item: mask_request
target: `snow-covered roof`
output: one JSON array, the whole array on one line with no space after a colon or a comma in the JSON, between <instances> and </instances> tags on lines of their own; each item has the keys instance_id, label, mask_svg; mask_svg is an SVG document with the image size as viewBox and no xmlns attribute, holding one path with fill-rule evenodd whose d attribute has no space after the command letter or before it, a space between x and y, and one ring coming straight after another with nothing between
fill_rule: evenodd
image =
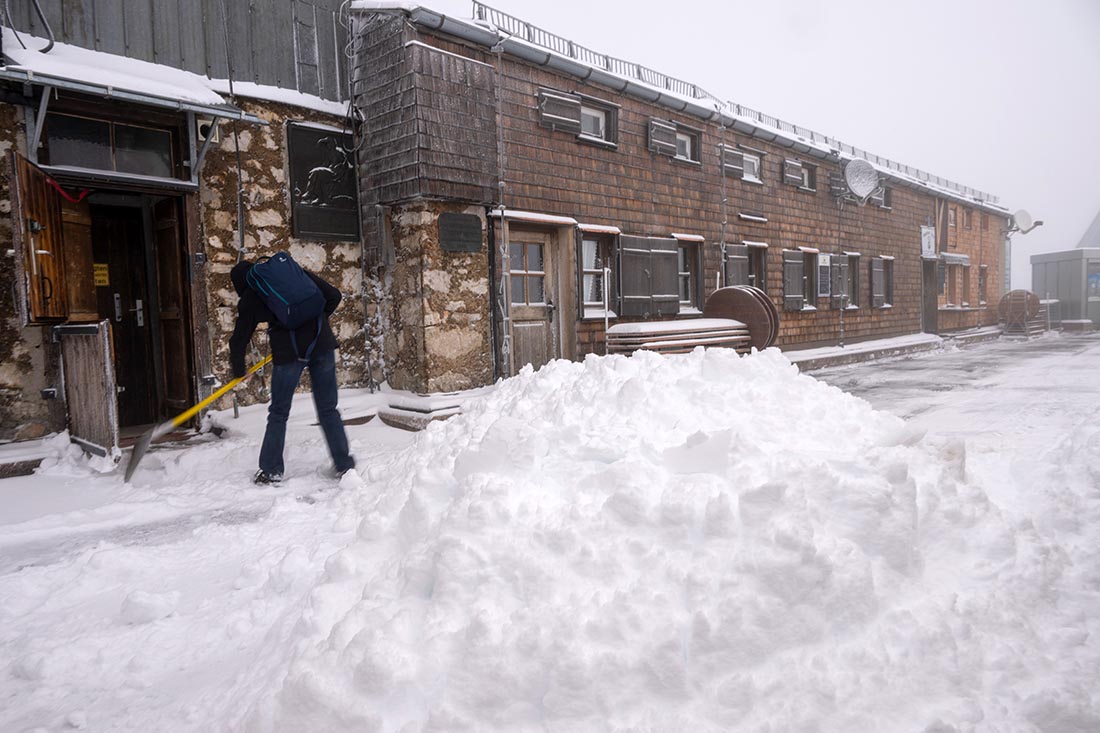
<instances>
[{"instance_id":1,"label":"snow-covered roof","mask_svg":"<svg viewBox=\"0 0 1100 733\"><path fill-rule=\"evenodd\" d=\"M183 109L200 106L236 117L223 95L229 93L229 80L215 79L172 67L57 42L47 54L38 50L46 47L46 40L2 27L4 66L0 71L5 78L49 84L51 80L79 83L87 87L86 91L99 91L107 96L116 96L119 92L170 102ZM346 104L327 100L290 89L234 81L233 90L236 95L292 105L340 116L346 113Z\"/></svg>"},{"instance_id":2,"label":"snow-covered roof","mask_svg":"<svg viewBox=\"0 0 1100 733\"><path fill-rule=\"evenodd\" d=\"M352 0L350 10L362 12L398 12L408 14L411 21L429 30L448 34L490 48L500 45L504 52L535 64L544 65L587 81L604 85L631 96L726 126L765 141L776 143L799 153L840 162L853 159L866 159L883 175L898 184L920 189L1001 215L1007 214L1009 210L999 204L997 197L862 150L833 138L742 106L721 100L697 86L640 66L595 52L475 2L485 19L461 19L446 15L415 2L390 2L374 0ZM535 34L538 42L526 40L521 34Z\"/></svg>"}]
</instances>

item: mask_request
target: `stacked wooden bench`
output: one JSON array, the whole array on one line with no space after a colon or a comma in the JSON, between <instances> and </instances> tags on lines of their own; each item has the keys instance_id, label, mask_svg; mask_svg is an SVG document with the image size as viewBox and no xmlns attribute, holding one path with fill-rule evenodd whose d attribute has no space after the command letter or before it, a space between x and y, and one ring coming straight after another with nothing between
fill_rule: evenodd
<instances>
[{"instance_id":1,"label":"stacked wooden bench","mask_svg":"<svg viewBox=\"0 0 1100 733\"><path fill-rule=\"evenodd\" d=\"M628 354L640 349L666 354L688 353L698 346L732 348L741 353L748 353L751 347L749 329L744 323L732 319L718 318L700 318L687 320L626 323L613 325L607 332L607 354Z\"/></svg>"}]
</instances>

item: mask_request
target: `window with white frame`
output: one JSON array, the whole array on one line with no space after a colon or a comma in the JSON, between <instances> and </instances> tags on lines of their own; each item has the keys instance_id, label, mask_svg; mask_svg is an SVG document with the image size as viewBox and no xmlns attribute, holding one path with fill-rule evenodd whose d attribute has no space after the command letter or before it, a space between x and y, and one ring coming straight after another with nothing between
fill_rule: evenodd
<instances>
[{"instance_id":1,"label":"window with white frame","mask_svg":"<svg viewBox=\"0 0 1100 733\"><path fill-rule=\"evenodd\" d=\"M676 131L676 153L675 157L684 160L697 161L697 137L693 133L681 130Z\"/></svg>"},{"instance_id":2,"label":"window with white frame","mask_svg":"<svg viewBox=\"0 0 1100 733\"><path fill-rule=\"evenodd\" d=\"M860 262L860 255L856 254L848 254L848 259L847 308L858 308L860 304L859 272Z\"/></svg>"},{"instance_id":3,"label":"window with white frame","mask_svg":"<svg viewBox=\"0 0 1100 733\"><path fill-rule=\"evenodd\" d=\"M582 104L581 111L581 135L599 139L607 139L608 121L608 114L607 110L596 108L586 104Z\"/></svg>"},{"instance_id":4,"label":"window with white frame","mask_svg":"<svg viewBox=\"0 0 1100 733\"><path fill-rule=\"evenodd\" d=\"M758 183L762 183L761 172L761 157L753 153L743 152L743 168L742 179Z\"/></svg>"},{"instance_id":5,"label":"window with white frame","mask_svg":"<svg viewBox=\"0 0 1100 733\"><path fill-rule=\"evenodd\" d=\"M697 309L697 283L699 271L698 259L700 247L698 243L685 241L678 241L678 266L677 276L680 311Z\"/></svg>"},{"instance_id":6,"label":"window with white frame","mask_svg":"<svg viewBox=\"0 0 1100 733\"><path fill-rule=\"evenodd\" d=\"M956 211L955 207L949 207L948 212L948 227L956 227Z\"/></svg>"},{"instance_id":7,"label":"window with white frame","mask_svg":"<svg viewBox=\"0 0 1100 733\"><path fill-rule=\"evenodd\" d=\"M828 298L831 294L831 282L830 255L826 254L817 255L817 298Z\"/></svg>"},{"instance_id":8,"label":"window with white frame","mask_svg":"<svg viewBox=\"0 0 1100 733\"><path fill-rule=\"evenodd\" d=\"M809 190L816 190L816 166L814 166L803 163L801 171L802 182L801 183L801 188Z\"/></svg>"},{"instance_id":9,"label":"window with white frame","mask_svg":"<svg viewBox=\"0 0 1100 733\"><path fill-rule=\"evenodd\" d=\"M987 303L988 291L988 266L982 264L979 268L979 303L983 305Z\"/></svg>"},{"instance_id":10,"label":"window with white frame","mask_svg":"<svg viewBox=\"0 0 1100 733\"><path fill-rule=\"evenodd\" d=\"M580 285L582 314L584 318L604 317L605 295L608 299L607 306L611 316L615 317L612 284L607 277L610 272L614 242L613 237L609 235L599 235L586 233L581 237L580 250L578 260L581 264L581 281Z\"/></svg>"}]
</instances>

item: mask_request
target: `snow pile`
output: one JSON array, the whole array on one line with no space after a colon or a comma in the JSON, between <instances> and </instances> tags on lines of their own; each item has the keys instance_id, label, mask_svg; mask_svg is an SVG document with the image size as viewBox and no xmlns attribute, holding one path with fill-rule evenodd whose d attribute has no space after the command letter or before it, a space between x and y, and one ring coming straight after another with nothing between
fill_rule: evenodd
<instances>
[{"instance_id":1,"label":"snow pile","mask_svg":"<svg viewBox=\"0 0 1100 733\"><path fill-rule=\"evenodd\" d=\"M455 420L431 426L412 447L369 471L369 487L338 521L358 520L357 540L332 557L299 622L284 680L224 724L229 728L293 730L966 730L985 727L1085 730L1100 728L1092 684L1100 669L1081 610L1096 597L1065 597L1068 556L1025 523L1013 527L968 475L962 443L937 444L856 398L799 373L774 349L745 358L721 349L682 357L638 356L559 361L506 382Z\"/></svg>"}]
</instances>

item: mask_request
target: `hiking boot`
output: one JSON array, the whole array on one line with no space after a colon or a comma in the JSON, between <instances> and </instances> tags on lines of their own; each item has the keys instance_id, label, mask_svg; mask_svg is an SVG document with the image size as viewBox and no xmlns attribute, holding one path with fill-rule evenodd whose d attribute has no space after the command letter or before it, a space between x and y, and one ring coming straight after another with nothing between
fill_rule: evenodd
<instances>
[{"instance_id":1,"label":"hiking boot","mask_svg":"<svg viewBox=\"0 0 1100 733\"><path fill-rule=\"evenodd\" d=\"M277 484L281 482L282 478L282 474L269 474L261 469L254 474L253 483L259 485L266 485Z\"/></svg>"}]
</instances>

